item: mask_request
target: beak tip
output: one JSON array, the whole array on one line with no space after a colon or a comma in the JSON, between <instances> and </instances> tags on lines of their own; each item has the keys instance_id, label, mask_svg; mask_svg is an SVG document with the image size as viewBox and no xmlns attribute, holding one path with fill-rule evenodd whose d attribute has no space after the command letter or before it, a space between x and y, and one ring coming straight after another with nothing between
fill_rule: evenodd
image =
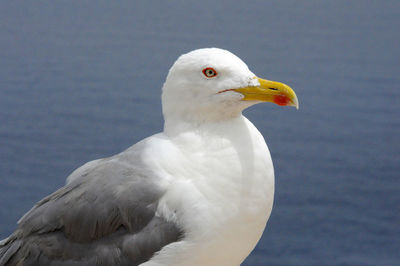
<instances>
[{"instance_id":1,"label":"beak tip","mask_svg":"<svg viewBox=\"0 0 400 266\"><path fill-rule=\"evenodd\" d=\"M295 110L299 110L299 103L297 97L295 97L293 101L293 106L297 109Z\"/></svg>"}]
</instances>

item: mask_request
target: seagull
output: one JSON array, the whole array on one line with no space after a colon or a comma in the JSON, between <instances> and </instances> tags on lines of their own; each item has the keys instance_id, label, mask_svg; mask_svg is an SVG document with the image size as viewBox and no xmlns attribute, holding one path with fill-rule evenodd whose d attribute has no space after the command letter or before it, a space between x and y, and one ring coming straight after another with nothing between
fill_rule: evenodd
<instances>
[{"instance_id":1,"label":"seagull","mask_svg":"<svg viewBox=\"0 0 400 266\"><path fill-rule=\"evenodd\" d=\"M165 122L163 132L144 139L117 155L89 162L72 172L64 186L40 201L18 221L17 229L7 238L0 242L0 265L29 265L54 266L95 265L188 266L205 265L209 266L240 265L254 248L261 237L272 209L274 193L274 173L272 160L264 138L254 125L241 113L244 109L260 102L272 102L282 106L299 106L295 92L288 86L282 83L261 79L251 72L245 63L229 51L216 48L203 48L180 56L170 69L162 89L162 109Z\"/></svg>"}]
</instances>

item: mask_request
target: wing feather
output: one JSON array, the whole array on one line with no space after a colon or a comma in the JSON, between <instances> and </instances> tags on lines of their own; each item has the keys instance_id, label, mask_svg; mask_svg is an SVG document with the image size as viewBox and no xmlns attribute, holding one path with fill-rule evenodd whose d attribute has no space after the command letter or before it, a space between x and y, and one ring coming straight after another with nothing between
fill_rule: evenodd
<instances>
[{"instance_id":1,"label":"wing feather","mask_svg":"<svg viewBox=\"0 0 400 266\"><path fill-rule=\"evenodd\" d=\"M9 265L137 265L148 260L165 245L180 240L184 233L175 224L155 214L158 202L165 192L162 188L157 185L157 179L140 164L127 161L126 156L121 155L99 160L79 172L80 176L75 176L70 183L40 201L25 215L20 219L17 229L9 238L0 243L0 266Z\"/></svg>"}]
</instances>

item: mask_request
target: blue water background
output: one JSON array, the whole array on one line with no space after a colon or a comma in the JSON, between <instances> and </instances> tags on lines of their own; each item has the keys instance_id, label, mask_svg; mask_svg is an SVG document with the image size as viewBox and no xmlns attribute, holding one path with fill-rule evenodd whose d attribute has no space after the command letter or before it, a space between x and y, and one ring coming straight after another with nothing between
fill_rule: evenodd
<instances>
[{"instance_id":1,"label":"blue water background","mask_svg":"<svg viewBox=\"0 0 400 266\"><path fill-rule=\"evenodd\" d=\"M242 58L258 76L289 83L295 90L300 102L300 111L263 103L246 110L245 114L265 136L273 157L276 175L276 194L274 208L266 230L259 244L243 265L400 265L400 1L204 1L1 1L0 9L0 239L9 235L15 228L15 223L34 203L63 185L69 173L87 161L115 154L145 137L162 130L163 122L160 104L160 90L170 66L180 54L197 48L216 47L228 49Z\"/></svg>"}]
</instances>

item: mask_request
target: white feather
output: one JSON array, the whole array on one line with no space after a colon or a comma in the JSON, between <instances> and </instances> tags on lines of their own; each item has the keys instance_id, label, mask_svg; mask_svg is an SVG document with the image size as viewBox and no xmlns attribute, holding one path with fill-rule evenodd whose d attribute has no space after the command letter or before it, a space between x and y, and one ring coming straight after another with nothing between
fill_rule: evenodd
<instances>
[{"instance_id":1,"label":"white feather","mask_svg":"<svg viewBox=\"0 0 400 266\"><path fill-rule=\"evenodd\" d=\"M217 93L222 90L247 86L254 81L254 75L240 59L227 51L213 48L197 50L180 57L171 69L163 88L163 109L165 121L164 132L151 137L147 141L143 154L143 161L156 172L162 179L168 191L160 201L157 214L176 222L185 230L185 238L181 241L168 245L149 261L141 265L239 265L254 248L261 236L271 212L274 192L274 172L269 150L262 136L252 123L242 116L241 111L256 102L241 101L242 96L236 92ZM203 76L201 70L206 67L213 67L219 74L213 80Z\"/></svg>"}]
</instances>

